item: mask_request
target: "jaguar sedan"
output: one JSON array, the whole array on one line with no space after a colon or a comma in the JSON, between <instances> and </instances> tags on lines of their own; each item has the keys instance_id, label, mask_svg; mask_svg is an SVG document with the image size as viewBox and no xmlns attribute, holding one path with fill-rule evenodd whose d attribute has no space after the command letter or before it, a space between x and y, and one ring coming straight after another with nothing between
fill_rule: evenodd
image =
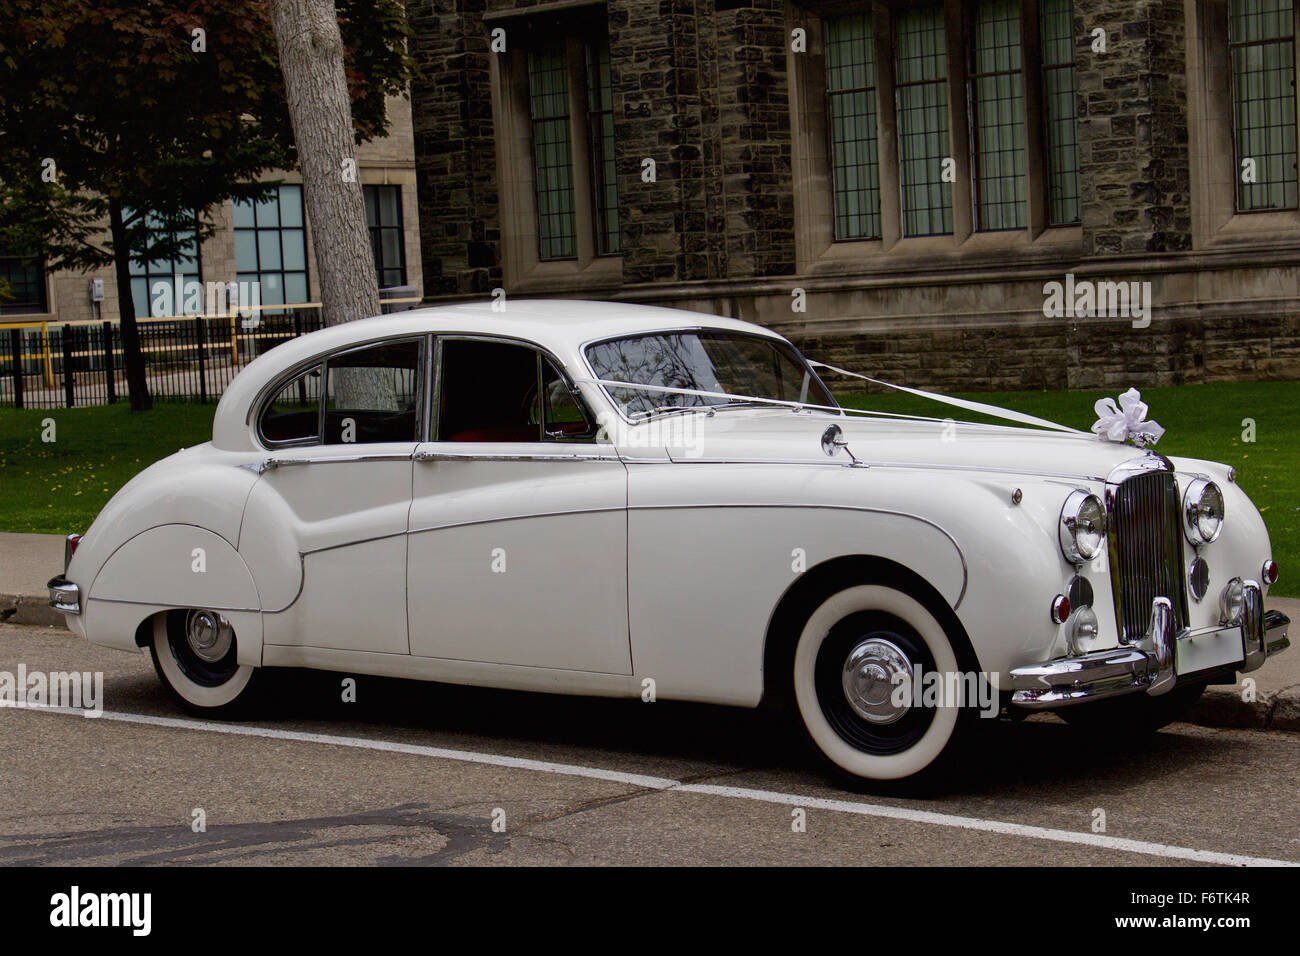
<instances>
[{"instance_id":1,"label":"jaguar sedan","mask_svg":"<svg viewBox=\"0 0 1300 956\"><path fill-rule=\"evenodd\" d=\"M980 405L1009 424L958 424L943 405L935 419L841 410L813 364L782 337L751 323L669 309L597 302L513 301L427 309L344 324L290 340L252 362L229 386L216 410L211 440L147 467L112 499L83 536L69 536L64 573L50 581L51 602L89 642L150 653L160 678L184 709L218 715L243 705L267 667L297 667L534 691L736 705L781 704L831 765L852 776L883 781L939 772L980 719L1051 708L1072 719L1133 730L1169 722L1210 683L1231 682L1287 646L1288 618L1263 606L1277 572L1264 523L1226 465L1182 459Z\"/></svg>"}]
</instances>

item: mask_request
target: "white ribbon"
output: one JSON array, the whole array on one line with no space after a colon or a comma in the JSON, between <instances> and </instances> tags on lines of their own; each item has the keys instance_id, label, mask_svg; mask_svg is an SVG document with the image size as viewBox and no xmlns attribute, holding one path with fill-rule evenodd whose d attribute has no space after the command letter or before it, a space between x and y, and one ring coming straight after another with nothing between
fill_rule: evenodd
<instances>
[{"instance_id":1,"label":"white ribbon","mask_svg":"<svg viewBox=\"0 0 1300 956\"><path fill-rule=\"evenodd\" d=\"M1141 401L1140 391L1131 388L1120 396L1118 408L1114 399L1107 398L1096 401L1094 408L1099 418L1090 429L1101 438L1120 443L1131 440L1135 444L1142 447L1155 444L1166 431L1157 423L1144 420L1149 410L1147 404Z\"/></svg>"},{"instance_id":2,"label":"white ribbon","mask_svg":"<svg viewBox=\"0 0 1300 956\"><path fill-rule=\"evenodd\" d=\"M990 404L965 400L887 382L820 362L808 360L810 365L913 395L996 418L1068 433L1080 434L1079 430L1044 419Z\"/></svg>"}]
</instances>

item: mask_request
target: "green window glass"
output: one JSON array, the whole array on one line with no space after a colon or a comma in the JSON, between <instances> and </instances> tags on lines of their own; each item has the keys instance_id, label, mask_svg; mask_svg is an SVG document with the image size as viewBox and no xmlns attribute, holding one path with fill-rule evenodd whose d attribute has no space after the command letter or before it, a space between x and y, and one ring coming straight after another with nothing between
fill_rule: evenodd
<instances>
[{"instance_id":1,"label":"green window glass","mask_svg":"<svg viewBox=\"0 0 1300 956\"><path fill-rule=\"evenodd\" d=\"M1237 165L1237 210L1244 211L1291 209L1297 208L1297 130L1295 88L1295 26L1292 0L1231 0L1229 24L1234 130Z\"/></svg>"},{"instance_id":2,"label":"green window glass","mask_svg":"<svg viewBox=\"0 0 1300 956\"><path fill-rule=\"evenodd\" d=\"M826 96L830 146L835 240L879 238L881 233L880 186L876 105L876 76L871 16L860 14L829 20L826 24Z\"/></svg>"},{"instance_id":3,"label":"green window glass","mask_svg":"<svg viewBox=\"0 0 1300 956\"><path fill-rule=\"evenodd\" d=\"M7 287L7 296L0 294L0 315L14 315L43 313L47 311L47 301L44 262L40 257L8 255L4 248L0 246L0 283Z\"/></svg>"},{"instance_id":4,"label":"green window glass","mask_svg":"<svg viewBox=\"0 0 1300 956\"><path fill-rule=\"evenodd\" d=\"M1079 222L1079 177L1077 131L1077 85L1074 61L1073 0L1041 0L1040 8L1043 68L1045 140L1048 152L1048 218L1052 226Z\"/></svg>"},{"instance_id":5,"label":"green window glass","mask_svg":"<svg viewBox=\"0 0 1300 956\"><path fill-rule=\"evenodd\" d=\"M532 124L539 237L539 259L546 260L576 257L575 205L570 132L568 65L563 40L530 50L528 57L530 108Z\"/></svg>"},{"instance_id":6,"label":"green window glass","mask_svg":"<svg viewBox=\"0 0 1300 956\"><path fill-rule=\"evenodd\" d=\"M1020 35L1020 13L1018 0L983 0L975 5L972 27L973 40L970 82L973 134L972 150L975 166L975 202L978 228L982 230L1003 230L1024 228L1027 221L1026 182L1025 116Z\"/></svg>"},{"instance_id":7,"label":"green window glass","mask_svg":"<svg viewBox=\"0 0 1300 956\"><path fill-rule=\"evenodd\" d=\"M896 104L899 144L903 234L909 236L952 233L952 184L943 180L945 160L950 158L947 89L946 41L943 8L933 8L899 10L895 20L896 49L895 54Z\"/></svg>"},{"instance_id":8,"label":"green window glass","mask_svg":"<svg viewBox=\"0 0 1300 956\"><path fill-rule=\"evenodd\" d=\"M587 125L592 171L592 187L594 202L596 251L600 255L612 255L621 252L618 194L615 162L611 72L608 40L603 38L585 45L588 108Z\"/></svg>"},{"instance_id":9,"label":"green window glass","mask_svg":"<svg viewBox=\"0 0 1300 956\"><path fill-rule=\"evenodd\" d=\"M374 261L380 288L404 285L406 281L403 226L400 185L363 185L363 193Z\"/></svg>"},{"instance_id":10,"label":"green window glass","mask_svg":"<svg viewBox=\"0 0 1300 956\"><path fill-rule=\"evenodd\" d=\"M143 249L131 249L130 267L132 299L136 318L158 317L184 314L186 300L192 297L192 282L201 281L197 236L197 214L189 214L185 218L195 222L192 228L172 228L158 216L151 212L145 214L145 223L149 236ZM169 242L178 244L180 251L175 257L165 257L155 252L156 238L165 236ZM133 211L126 209L124 213L128 218Z\"/></svg>"},{"instance_id":11,"label":"green window glass","mask_svg":"<svg viewBox=\"0 0 1300 956\"><path fill-rule=\"evenodd\" d=\"M259 300L262 307L309 302L306 241L302 187L295 184L280 186L266 198L256 203L249 201L234 201L232 212L238 282L259 282ZM263 310L262 315L281 314L285 310Z\"/></svg>"}]
</instances>

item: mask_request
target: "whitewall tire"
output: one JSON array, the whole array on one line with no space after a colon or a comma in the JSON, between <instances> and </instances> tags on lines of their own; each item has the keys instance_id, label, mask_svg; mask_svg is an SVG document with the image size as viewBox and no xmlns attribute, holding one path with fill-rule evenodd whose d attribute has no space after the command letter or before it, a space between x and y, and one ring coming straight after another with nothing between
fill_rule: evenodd
<instances>
[{"instance_id":1,"label":"whitewall tire","mask_svg":"<svg viewBox=\"0 0 1300 956\"><path fill-rule=\"evenodd\" d=\"M172 610L155 617L151 653L157 674L172 695L189 711L214 715L232 711L246 701L256 668L236 661L236 636L227 621L215 612L199 609Z\"/></svg>"},{"instance_id":2,"label":"whitewall tire","mask_svg":"<svg viewBox=\"0 0 1300 956\"><path fill-rule=\"evenodd\" d=\"M811 612L798 638L793 661L794 697L805 730L816 748L839 769L858 778L883 781L898 780L919 774L937 761L955 737L964 711L957 706L919 707L911 705L912 695L892 693L901 672L920 679L921 670L947 674L960 672L958 657L943 626L921 602L896 588L876 584L848 587L829 596Z\"/></svg>"}]
</instances>

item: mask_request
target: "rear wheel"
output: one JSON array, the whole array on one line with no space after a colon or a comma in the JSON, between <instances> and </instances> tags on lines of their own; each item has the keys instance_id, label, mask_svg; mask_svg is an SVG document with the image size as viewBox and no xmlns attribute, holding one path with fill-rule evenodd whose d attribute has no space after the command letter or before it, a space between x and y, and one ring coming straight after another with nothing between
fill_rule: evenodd
<instances>
[{"instance_id":1,"label":"rear wheel","mask_svg":"<svg viewBox=\"0 0 1300 956\"><path fill-rule=\"evenodd\" d=\"M841 771L859 778L882 781L910 778L936 766L978 712L965 701L944 700L939 707L923 692L928 681L962 673L955 645L938 618L920 601L904 592L884 585L860 585L842 589L822 601L807 619L795 647L793 668L794 698L804 728L815 747Z\"/></svg>"},{"instance_id":2,"label":"rear wheel","mask_svg":"<svg viewBox=\"0 0 1300 956\"><path fill-rule=\"evenodd\" d=\"M237 638L229 622L217 612L201 609L170 610L155 622L151 653L159 677L175 699L188 711L213 716L230 715L247 702L255 668L237 662Z\"/></svg>"}]
</instances>

